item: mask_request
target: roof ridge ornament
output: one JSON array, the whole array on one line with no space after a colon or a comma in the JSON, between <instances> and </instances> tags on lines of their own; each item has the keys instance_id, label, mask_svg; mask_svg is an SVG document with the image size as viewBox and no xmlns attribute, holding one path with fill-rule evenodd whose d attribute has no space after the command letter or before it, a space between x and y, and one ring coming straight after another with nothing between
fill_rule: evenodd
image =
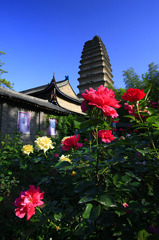
<instances>
[{"instance_id":1,"label":"roof ridge ornament","mask_svg":"<svg viewBox=\"0 0 159 240\"><path fill-rule=\"evenodd\" d=\"M55 88L56 83L54 82L56 82L55 77L55 72L53 72L53 79L52 79L50 84L52 89L50 96L49 102L53 103L53 104L57 105L56 90L56 86Z\"/></svg>"},{"instance_id":2,"label":"roof ridge ornament","mask_svg":"<svg viewBox=\"0 0 159 240\"><path fill-rule=\"evenodd\" d=\"M65 80L69 80L69 75L66 75L65 78Z\"/></svg>"}]
</instances>

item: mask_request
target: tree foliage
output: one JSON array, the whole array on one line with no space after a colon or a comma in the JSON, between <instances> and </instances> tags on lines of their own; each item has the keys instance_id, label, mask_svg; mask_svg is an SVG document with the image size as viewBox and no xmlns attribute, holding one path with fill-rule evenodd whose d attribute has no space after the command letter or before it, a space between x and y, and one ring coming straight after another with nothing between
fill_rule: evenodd
<instances>
[{"instance_id":1,"label":"tree foliage","mask_svg":"<svg viewBox=\"0 0 159 240\"><path fill-rule=\"evenodd\" d=\"M2 69L2 66L5 64L1 62L1 59L0 61L0 86L2 86L7 87L11 89L14 87L12 85L14 84L12 84L4 78L1 78L1 75L4 73L8 73L8 72ZM4 55L5 53L1 51L0 50L0 55Z\"/></svg>"},{"instance_id":2,"label":"tree foliage","mask_svg":"<svg viewBox=\"0 0 159 240\"><path fill-rule=\"evenodd\" d=\"M148 71L144 74L140 75L142 76L137 75L133 68L129 68L128 70L124 71L123 72L124 82L127 89L130 88L135 88L144 89L146 93L146 91L151 88L149 96L151 100L152 101L156 102L158 101L159 91L159 69L158 71L159 66L153 62L148 65Z\"/></svg>"},{"instance_id":3,"label":"tree foliage","mask_svg":"<svg viewBox=\"0 0 159 240\"><path fill-rule=\"evenodd\" d=\"M154 100L152 101L157 102L159 98L159 69L158 71L159 65L152 63L150 65L149 63L148 73L147 71L144 75L143 73L142 76L143 88L147 91L149 89L151 89L150 94L151 100Z\"/></svg>"},{"instance_id":4,"label":"tree foliage","mask_svg":"<svg viewBox=\"0 0 159 240\"><path fill-rule=\"evenodd\" d=\"M123 71L124 82L127 89L132 88L137 88L141 89L142 87L142 83L140 79L139 75L137 75L132 67L131 68L127 69L129 70Z\"/></svg>"}]
</instances>

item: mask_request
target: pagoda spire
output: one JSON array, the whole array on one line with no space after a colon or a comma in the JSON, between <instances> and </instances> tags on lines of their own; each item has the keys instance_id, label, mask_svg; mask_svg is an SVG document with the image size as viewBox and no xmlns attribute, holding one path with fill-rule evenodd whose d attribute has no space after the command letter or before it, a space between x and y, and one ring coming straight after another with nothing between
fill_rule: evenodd
<instances>
[{"instance_id":1,"label":"pagoda spire","mask_svg":"<svg viewBox=\"0 0 159 240\"><path fill-rule=\"evenodd\" d=\"M97 90L100 85L102 85L105 87L109 85L109 84L113 85L114 81L113 83L112 77L113 78L111 66L109 57L106 49L104 44L99 36L96 35L93 39L86 42L85 42L82 53L81 57L80 66L79 65L80 71L78 72L80 76L78 79L79 83L78 88L79 88L79 92L78 96L80 97L81 93L85 92L85 89L87 89L90 87Z\"/></svg>"}]
</instances>

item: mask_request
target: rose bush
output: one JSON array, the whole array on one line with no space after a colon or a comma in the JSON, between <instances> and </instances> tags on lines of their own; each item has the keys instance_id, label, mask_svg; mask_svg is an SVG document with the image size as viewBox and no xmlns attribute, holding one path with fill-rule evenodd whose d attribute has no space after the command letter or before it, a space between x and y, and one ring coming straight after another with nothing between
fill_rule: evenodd
<instances>
[{"instance_id":1,"label":"rose bush","mask_svg":"<svg viewBox=\"0 0 159 240\"><path fill-rule=\"evenodd\" d=\"M16 239L41 240L53 238L59 240L84 240L102 239L121 240L149 240L158 239L159 235L157 230L159 227L159 208L158 204L159 194L158 188L159 178L159 151L158 147L159 141L158 137L159 131L159 111L155 108L147 107L147 96L136 102L128 102L133 108L138 117L129 114L130 123L127 128L112 128L112 116L106 116L102 110L103 104L98 104L106 99L115 98L111 90L110 92L102 87L100 91L91 89L89 95L94 100L85 101L87 109L87 115L84 122L75 122L76 135L58 139L59 144L53 144L55 148L45 151L33 151L33 153L28 155L21 152L22 146L16 138L13 149L10 144L3 143L0 151L2 158L0 164L3 173L0 176L2 180L0 195L0 202L1 206L0 211L1 216L0 223L0 228L2 239ZM37 200L33 201L35 195L30 193L30 190L25 191L29 185L32 185L33 191L37 193ZM16 202L17 208L15 217L13 203L20 191L22 192ZM36 204L41 204L44 192L40 193L41 188L45 193L45 204L39 208ZM17 217L18 215L23 217L25 212L29 221ZM87 141L82 140L82 135L87 132ZM89 101L92 101L93 105L89 105ZM35 189L34 185L40 188ZM38 211L35 214L35 207ZM149 113L145 112L146 108ZM141 115L145 116L143 119Z\"/></svg>"}]
</instances>

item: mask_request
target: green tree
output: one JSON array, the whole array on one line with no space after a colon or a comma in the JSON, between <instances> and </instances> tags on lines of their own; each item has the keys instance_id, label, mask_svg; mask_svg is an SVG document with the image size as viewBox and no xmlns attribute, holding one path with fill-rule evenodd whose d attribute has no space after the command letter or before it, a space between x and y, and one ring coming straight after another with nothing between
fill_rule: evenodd
<instances>
[{"instance_id":1,"label":"green tree","mask_svg":"<svg viewBox=\"0 0 159 240\"><path fill-rule=\"evenodd\" d=\"M157 102L159 98L159 69L158 71L159 66L156 64L154 64L153 62L148 65L148 72L145 72L147 73L141 75L141 77L135 73L134 69L132 68L127 69L129 70L123 71L124 83L125 83L126 89L131 88L135 88L144 89L146 93L147 92L149 88L150 90L149 97L151 101Z\"/></svg>"},{"instance_id":2,"label":"green tree","mask_svg":"<svg viewBox=\"0 0 159 240\"><path fill-rule=\"evenodd\" d=\"M140 79L139 75L137 75L132 67L131 68L127 69L129 70L123 71L123 75L124 79L123 78L126 87L127 89L132 88L137 88L141 89L142 87L142 81Z\"/></svg>"},{"instance_id":3,"label":"green tree","mask_svg":"<svg viewBox=\"0 0 159 240\"><path fill-rule=\"evenodd\" d=\"M147 72L144 74L142 74L142 80L143 88L147 91L149 89L151 89L150 93L150 97L152 101L157 102L159 99L159 69L158 71L159 65L155 64L152 62L153 63L149 64L148 72Z\"/></svg>"},{"instance_id":4,"label":"green tree","mask_svg":"<svg viewBox=\"0 0 159 240\"><path fill-rule=\"evenodd\" d=\"M2 80L1 75L4 73L8 73L8 72L2 69L2 66L5 64L1 62L1 59L0 61L0 86L4 86L10 88L11 89L14 87L12 85L14 84L12 84L4 78ZM5 53L1 51L0 50L0 55L4 54L2 55L6 54Z\"/></svg>"}]
</instances>

